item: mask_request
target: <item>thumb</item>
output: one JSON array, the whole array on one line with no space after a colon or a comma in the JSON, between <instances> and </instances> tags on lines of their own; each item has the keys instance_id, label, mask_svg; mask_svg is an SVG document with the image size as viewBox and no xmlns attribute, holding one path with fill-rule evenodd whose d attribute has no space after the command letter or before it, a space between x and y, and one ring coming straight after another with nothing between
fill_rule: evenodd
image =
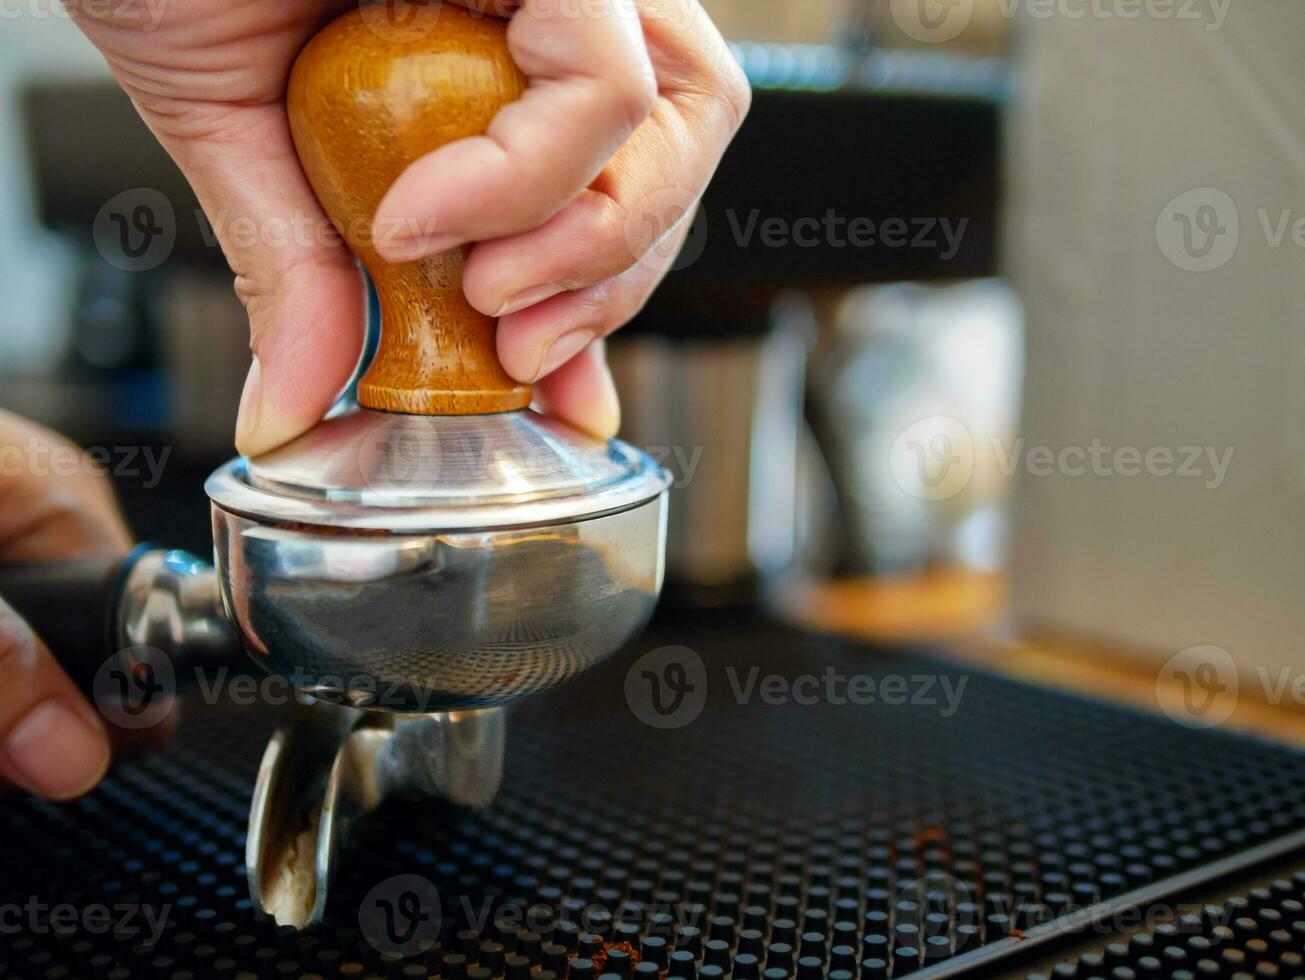
<instances>
[{"instance_id":1,"label":"thumb","mask_svg":"<svg viewBox=\"0 0 1305 980\"><path fill-rule=\"evenodd\" d=\"M110 762L109 740L102 722L26 624L0 599L0 692L0 770L0 781L11 783L49 800L71 800L90 790L103 776Z\"/></svg>"},{"instance_id":2,"label":"thumb","mask_svg":"<svg viewBox=\"0 0 1305 980\"><path fill-rule=\"evenodd\" d=\"M298 161L283 104L222 107L215 123L198 122L188 130L204 134L182 138L159 135L194 189L236 278L234 286L249 315L253 362L242 394L236 433L238 451L255 456L289 441L321 419L355 370L363 339L365 293L362 275L317 202Z\"/></svg>"}]
</instances>

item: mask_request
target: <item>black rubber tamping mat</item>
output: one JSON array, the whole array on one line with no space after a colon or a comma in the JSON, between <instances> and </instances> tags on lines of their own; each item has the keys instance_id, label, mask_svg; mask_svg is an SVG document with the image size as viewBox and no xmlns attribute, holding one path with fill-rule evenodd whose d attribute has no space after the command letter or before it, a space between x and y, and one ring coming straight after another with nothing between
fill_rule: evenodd
<instances>
[{"instance_id":1,"label":"black rubber tamping mat","mask_svg":"<svg viewBox=\"0 0 1305 980\"><path fill-rule=\"evenodd\" d=\"M252 914L241 863L251 780L277 712L266 705L186 703L177 735L166 752L118 768L102 787L81 802L59 807L17 798L0 803L0 975L41 977L437 976L453 980L591 980L604 972L623 977L764 980L993 973L1005 952L1080 924L1114 901L1136 900L1291 849L1305 840L1305 753L1219 730L1198 731L1155 717L997 677L915 653L876 651L729 613L665 617L614 662L512 709L504 788L487 813L455 813L434 803L391 803L363 827L335 882L323 926L301 934Z\"/></svg>"},{"instance_id":2,"label":"black rubber tamping mat","mask_svg":"<svg viewBox=\"0 0 1305 980\"><path fill-rule=\"evenodd\" d=\"M1049 972L1029 974L1027 980L1087 980L1098 977L1119 980L1155 977L1212 978L1292 978L1305 976L1305 869L1275 878L1271 883L1215 904L1207 904L1150 929L1142 928L1099 949L1054 966Z\"/></svg>"}]
</instances>

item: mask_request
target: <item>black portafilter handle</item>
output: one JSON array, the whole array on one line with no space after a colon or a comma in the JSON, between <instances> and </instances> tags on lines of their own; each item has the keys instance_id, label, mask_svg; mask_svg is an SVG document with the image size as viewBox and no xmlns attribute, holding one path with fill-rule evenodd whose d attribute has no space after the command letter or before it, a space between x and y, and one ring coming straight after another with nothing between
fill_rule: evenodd
<instances>
[{"instance_id":1,"label":"black portafilter handle","mask_svg":"<svg viewBox=\"0 0 1305 980\"><path fill-rule=\"evenodd\" d=\"M167 677L170 688L180 693L205 670L240 667L248 662L222 611L214 569L188 553L141 544L126 556L0 565L0 597L31 625L78 687L98 700L113 690L113 679L147 665L152 673Z\"/></svg>"}]
</instances>

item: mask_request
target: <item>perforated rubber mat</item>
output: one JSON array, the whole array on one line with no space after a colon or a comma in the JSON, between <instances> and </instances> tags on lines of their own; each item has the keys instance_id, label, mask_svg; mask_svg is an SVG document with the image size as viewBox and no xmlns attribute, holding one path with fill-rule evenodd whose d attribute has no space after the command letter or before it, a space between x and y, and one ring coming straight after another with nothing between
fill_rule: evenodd
<instances>
[{"instance_id":1,"label":"perforated rubber mat","mask_svg":"<svg viewBox=\"0 0 1305 980\"><path fill-rule=\"evenodd\" d=\"M301 934L252 913L242 868L245 824L253 776L277 709L187 703L177 736L165 752L120 767L90 797L66 807L13 798L0 804L0 975L42 977L437 976L452 980L591 980L599 975L782 980L994 972L985 960L1053 928L1071 912L1243 854L1284 851L1305 828L1305 753L1214 730L1204 731L907 654L890 654L720 613L664 620L612 663L512 709L504 790L485 814L453 813L431 803L389 803L362 829L335 882L324 926Z\"/></svg>"},{"instance_id":2,"label":"perforated rubber mat","mask_svg":"<svg viewBox=\"0 0 1305 980\"><path fill-rule=\"evenodd\" d=\"M1305 869L1274 880L1269 886L1250 889L1248 893L1180 916L1176 922L1161 923L1154 929L1140 929L1122 942L1111 943L1100 950L1057 965L1048 973L1030 974L1027 980L1077 980L1096 977L1124 980L1153 977L1232 978L1292 978L1305 976Z\"/></svg>"}]
</instances>

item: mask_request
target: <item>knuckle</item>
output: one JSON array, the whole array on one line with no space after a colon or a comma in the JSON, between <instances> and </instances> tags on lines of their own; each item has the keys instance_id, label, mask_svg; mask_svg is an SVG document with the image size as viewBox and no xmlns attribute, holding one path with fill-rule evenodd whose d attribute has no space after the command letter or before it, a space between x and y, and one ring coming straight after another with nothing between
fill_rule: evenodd
<instances>
[{"instance_id":1,"label":"knuckle","mask_svg":"<svg viewBox=\"0 0 1305 980\"><path fill-rule=\"evenodd\" d=\"M240 270L235 273L234 288L236 295L247 311L251 311L261 301L275 294L280 277L273 269L256 267L252 270Z\"/></svg>"},{"instance_id":2,"label":"knuckle","mask_svg":"<svg viewBox=\"0 0 1305 980\"><path fill-rule=\"evenodd\" d=\"M233 284L235 293L246 312L250 327L251 350L258 355L267 337L270 328L269 317L264 315L280 287L281 274L269 269L261 269L256 271L236 271Z\"/></svg>"},{"instance_id":3,"label":"knuckle","mask_svg":"<svg viewBox=\"0 0 1305 980\"><path fill-rule=\"evenodd\" d=\"M752 100L752 89L742 69L726 49L721 68L717 75L716 86L718 97L730 116L733 130L737 130L742 124L749 112Z\"/></svg>"},{"instance_id":4,"label":"knuckle","mask_svg":"<svg viewBox=\"0 0 1305 980\"><path fill-rule=\"evenodd\" d=\"M646 69L628 73L608 88L616 110L623 122L627 133L631 133L650 116L655 106L658 95L657 83L649 65Z\"/></svg>"},{"instance_id":5,"label":"knuckle","mask_svg":"<svg viewBox=\"0 0 1305 980\"><path fill-rule=\"evenodd\" d=\"M630 214L613 199L607 198L602 202L592 205L581 235L583 253L591 258L598 266L603 278L616 274L631 265L639 256L631 239Z\"/></svg>"},{"instance_id":6,"label":"knuckle","mask_svg":"<svg viewBox=\"0 0 1305 980\"><path fill-rule=\"evenodd\" d=\"M620 298L613 296L613 292L608 282L590 288L583 293L583 301L575 312L575 327L589 332L595 337L603 336L615 328L614 321L616 317L615 306Z\"/></svg>"},{"instance_id":7,"label":"knuckle","mask_svg":"<svg viewBox=\"0 0 1305 980\"><path fill-rule=\"evenodd\" d=\"M627 324L643 309L652 293L652 289L637 282L617 282L610 291L605 291L601 298L597 298L590 315L588 325L595 335L601 337L609 335Z\"/></svg>"},{"instance_id":8,"label":"knuckle","mask_svg":"<svg viewBox=\"0 0 1305 980\"><path fill-rule=\"evenodd\" d=\"M91 532L95 524L95 516L89 512L84 494L78 492L82 485L80 479L76 482L53 482L43 487L39 519L48 527L63 526L73 530L79 535ZM78 470L77 476L86 480L88 485L107 489L110 485L107 475L96 470Z\"/></svg>"},{"instance_id":9,"label":"knuckle","mask_svg":"<svg viewBox=\"0 0 1305 980\"><path fill-rule=\"evenodd\" d=\"M252 348L257 352L267 333L283 325L284 316L278 315L278 309L286 297L313 281L315 276L333 272L337 263L347 267L353 262L344 249L332 247L324 252L294 250L274 250L267 254L244 257L242 261L230 263L234 276L233 287L237 297L245 309L250 322Z\"/></svg>"},{"instance_id":10,"label":"knuckle","mask_svg":"<svg viewBox=\"0 0 1305 980\"><path fill-rule=\"evenodd\" d=\"M606 194L584 194L570 205L578 213L567 222L566 245L558 250L552 264L551 277L569 290L583 289L619 275L636 263L641 254L638 250L637 227L631 225L631 216L617 201Z\"/></svg>"}]
</instances>

